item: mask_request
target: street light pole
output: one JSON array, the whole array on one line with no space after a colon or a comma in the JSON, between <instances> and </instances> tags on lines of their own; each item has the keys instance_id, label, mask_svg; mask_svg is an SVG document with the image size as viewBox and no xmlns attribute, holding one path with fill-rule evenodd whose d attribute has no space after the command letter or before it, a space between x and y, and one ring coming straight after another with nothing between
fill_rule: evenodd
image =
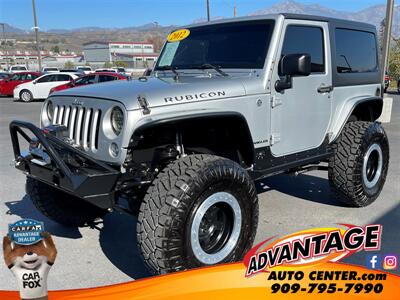
<instances>
[{"instance_id":1,"label":"street light pole","mask_svg":"<svg viewBox=\"0 0 400 300\"><path fill-rule=\"evenodd\" d=\"M4 47L4 51L6 59L6 61L7 71L9 68L9 64L8 60L9 60L8 56L6 40L5 31L5 23L0 23L2 26L3 39Z\"/></svg>"},{"instance_id":2,"label":"street light pole","mask_svg":"<svg viewBox=\"0 0 400 300\"><path fill-rule=\"evenodd\" d=\"M207 10L207 21L210 22L210 7L209 0L206 0Z\"/></svg>"},{"instance_id":3,"label":"street light pole","mask_svg":"<svg viewBox=\"0 0 400 300\"><path fill-rule=\"evenodd\" d=\"M34 26L36 42L36 46L37 50L38 58L39 71L42 69L41 64L41 57L39 41L39 35L38 30L39 28L37 22L37 17L36 13L35 0L32 0L32 5L34 22Z\"/></svg>"},{"instance_id":4,"label":"street light pole","mask_svg":"<svg viewBox=\"0 0 400 300\"><path fill-rule=\"evenodd\" d=\"M392 28L393 16L394 4L394 0L387 0L386 14L385 23L385 28L383 42L383 49L381 61L382 72L381 76L382 84L384 81L385 74L388 66L388 59L390 47L391 34Z\"/></svg>"}]
</instances>

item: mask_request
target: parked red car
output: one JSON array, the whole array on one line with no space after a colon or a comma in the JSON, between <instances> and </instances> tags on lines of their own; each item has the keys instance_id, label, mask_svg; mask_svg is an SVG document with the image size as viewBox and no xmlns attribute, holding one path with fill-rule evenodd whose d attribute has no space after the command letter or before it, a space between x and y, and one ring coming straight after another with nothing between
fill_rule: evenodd
<instances>
[{"instance_id":1,"label":"parked red car","mask_svg":"<svg viewBox=\"0 0 400 300\"><path fill-rule=\"evenodd\" d=\"M14 88L18 85L24 83L31 81L41 76L41 73L35 72L22 72L18 73L10 74L10 76L0 81L0 95L13 95Z\"/></svg>"},{"instance_id":2,"label":"parked red car","mask_svg":"<svg viewBox=\"0 0 400 300\"><path fill-rule=\"evenodd\" d=\"M125 80L128 78L125 76L117 73L107 72L97 72L99 73L94 73L82 76L68 83L58 86L55 87L50 90L50 94L54 92L80 86L91 84L99 83L116 80Z\"/></svg>"}]
</instances>

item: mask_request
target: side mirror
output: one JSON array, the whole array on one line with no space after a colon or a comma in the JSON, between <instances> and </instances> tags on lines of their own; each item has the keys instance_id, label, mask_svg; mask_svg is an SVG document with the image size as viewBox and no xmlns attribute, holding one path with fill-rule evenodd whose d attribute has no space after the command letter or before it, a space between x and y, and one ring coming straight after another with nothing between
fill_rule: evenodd
<instances>
[{"instance_id":1,"label":"side mirror","mask_svg":"<svg viewBox=\"0 0 400 300\"><path fill-rule=\"evenodd\" d=\"M279 63L278 70L279 75L285 77L284 80L279 80L275 83L275 87L276 91L280 92L286 89L292 88L292 76L306 76L310 75L311 71L311 56L308 54L290 54L282 57Z\"/></svg>"},{"instance_id":2,"label":"side mirror","mask_svg":"<svg viewBox=\"0 0 400 300\"><path fill-rule=\"evenodd\" d=\"M36 84L37 82L38 81L34 80L33 79L32 84Z\"/></svg>"},{"instance_id":3,"label":"side mirror","mask_svg":"<svg viewBox=\"0 0 400 300\"><path fill-rule=\"evenodd\" d=\"M144 72L142 76L150 76L152 72L152 69L148 68L144 71Z\"/></svg>"}]
</instances>

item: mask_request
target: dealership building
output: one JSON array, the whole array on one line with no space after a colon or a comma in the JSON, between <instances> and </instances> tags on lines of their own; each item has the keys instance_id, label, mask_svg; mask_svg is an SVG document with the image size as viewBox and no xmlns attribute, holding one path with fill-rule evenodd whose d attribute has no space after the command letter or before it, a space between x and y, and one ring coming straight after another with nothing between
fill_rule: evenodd
<instances>
[{"instance_id":1,"label":"dealership building","mask_svg":"<svg viewBox=\"0 0 400 300\"><path fill-rule=\"evenodd\" d=\"M0 51L0 69L6 68L7 65L25 65L28 69L33 70L38 70L38 52L20 51L16 51ZM53 67L64 68L65 63L69 62L73 64L80 64L84 63L84 58L82 54L77 54L74 52L64 53L66 52L59 53L55 53L51 51L41 51L42 67Z\"/></svg>"},{"instance_id":2,"label":"dealership building","mask_svg":"<svg viewBox=\"0 0 400 300\"><path fill-rule=\"evenodd\" d=\"M137 63L148 63L152 65L157 58L159 54L154 53L154 47L152 43L144 42L106 42L94 41L83 44L84 48L83 50L86 63L92 64L119 61L124 61L133 66Z\"/></svg>"}]
</instances>

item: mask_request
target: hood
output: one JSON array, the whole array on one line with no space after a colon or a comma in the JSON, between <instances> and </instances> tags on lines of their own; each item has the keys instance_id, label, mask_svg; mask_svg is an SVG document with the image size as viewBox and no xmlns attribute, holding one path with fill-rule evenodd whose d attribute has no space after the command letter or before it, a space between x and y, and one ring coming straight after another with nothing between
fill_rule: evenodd
<instances>
[{"instance_id":1,"label":"hood","mask_svg":"<svg viewBox=\"0 0 400 300\"><path fill-rule=\"evenodd\" d=\"M27 87L31 85L32 85L32 81L27 82L23 83L17 85L15 88L18 89L16 88L20 89L19 88Z\"/></svg>"},{"instance_id":2,"label":"hood","mask_svg":"<svg viewBox=\"0 0 400 300\"><path fill-rule=\"evenodd\" d=\"M73 88L57 92L51 95L53 97L59 96L82 97L88 97L108 99L118 101L124 104L127 110L139 109L138 97L144 97L147 101L149 108L155 107L190 102L220 99L230 97L237 97L246 95L246 90L244 86L243 78L235 77L208 77L181 76L177 82L171 77L150 77L145 80L121 80ZM253 81L258 79L251 78Z\"/></svg>"}]
</instances>

